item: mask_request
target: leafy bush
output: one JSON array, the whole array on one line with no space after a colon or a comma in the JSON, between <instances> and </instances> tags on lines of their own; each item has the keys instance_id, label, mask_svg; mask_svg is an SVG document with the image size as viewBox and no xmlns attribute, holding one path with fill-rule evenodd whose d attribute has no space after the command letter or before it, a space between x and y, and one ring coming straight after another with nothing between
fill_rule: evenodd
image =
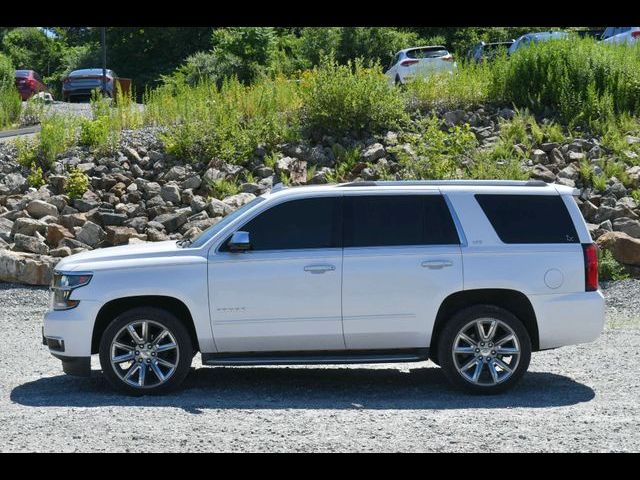
<instances>
[{"instance_id":1,"label":"leafy bush","mask_svg":"<svg viewBox=\"0 0 640 480\"><path fill-rule=\"evenodd\" d=\"M41 130L36 140L18 138L15 142L17 153L17 162L21 165L27 168L34 164L39 167L44 171L50 170L58 155L64 152L76 143L77 121L73 116L52 115L43 119L41 123Z\"/></svg>"},{"instance_id":2,"label":"leafy bush","mask_svg":"<svg viewBox=\"0 0 640 480\"><path fill-rule=\"evenodd\" d=\"M33 162L31 165L31 170L27 178L28 184L32 187L38 189L47 183L44 181L42 168L38 167Z\"/></svg>"},{"instance_id":3,"label":"leafy bush","mask_svg":"<svg viewBox=\"0 0 640 480\"><path fill-rule=\"evenodd\" d=\"M458 108L471 107L482 103L487 100L492 79L492 65L487 63L472 63L462 62L454 73L442 72L432 74L426 77L419 77L405 86L407 101L410 109L417 109L423 111L435 108Z\"/></svg>"},{"instance_id":4,"label":"leafy bush","mask_svg":"<svg viewBox=\"0 0 640 480\"><path fill-rule=\"evenodd\" d=\"M610 251L598 249L598 262L599 278L603 280L621 280L629 278L629 274L626 270L624 266L617 262Z\"/></svg>"},{"instance_id":5,"label":"leafy bush","mask_svg":"<svg viewBox=\"0 0 640 480\"><path fill-rule=\"evenodd\" d=\"M79 140L80 144L88 146L105 153L114 150L117 144L117 132L112 129L112 125L109 117L101 117L92 120L88 119L82 119L80 126L80 133Z\"/></svg>"},{"instance_id":6,"label":"leafy bush","mask_svg":"<svg viewBox=\"0 0 640 480\"><path fill-rule=\"evenodd\" d=\"M519 50L506 61L495 62L490 96L541 112L547 107L555 109L565 121L575 124L595 124L623 112L640 113L640 45L624 46L603 44L592 39L576 39L548 41Z\"/></svg>"},{"instance_id":7,"label":"leafy bush","mask_svg":"<svg viewBox=\"0 0 640 480\"><path fill-rule=\"evenodd\" d=\"M147 124L168 126L168 131L162 137L168 151L187 160L207 160L217 158L236 163L241 163L251 158L256 147L260 144L265 144L269 150L279 143L296 139L298 135L298 111L300 107L299 87L296 83L279 76L273 79L266 78L249 86L244 86L236 79L226 80L219 89L213 82L202 82L194 87L185 84L163 87L147 94L144 116Z\"/></svg>"},{"instance_id":8,"label":"leafy bush","mask_svg":"<svg viewBox=\"0 0 640 480\"><path fill-rule=\"evenodd\" d=\"M10 127L19 120L21 109L21 98L16 88L12 86L8 88L0 89L0 128Z\"/></svg>"},{"instance_id":9,"label":"leafy bush","mask_svg":"<svg viewBox=\"0 0 640 480\"><path fill-rule=\"evenodd\" d=\"M306 74L302 79L303 125L312 132L344 135L350 132L360 133L367 132L374 133L398 127L407 117L403 98L400 91L389 84L388 79L380 71L380 67L366 68L360 59L346 65L338 65L335 60L325 59L321 66Z\"/></svg>"},{"instance_id":10,"label":"leafy bush","mask_svg":"<svg viewBox=\"0 0 640 480\"><path fill-rule=\"evenodd\" d=\"M68 195L70 199L78 198L82 197L87 190L89 186L89 179L87 175L83 172L76 168L70 168L65 184L64 190L66 195Z\"/></svg>"},{"instance_id":11,"label":"leafy bush","mask_svg":"<svg viewBox=\"0 0 640 480\"><path fill-rule=\"evenodd\" d=\"M408 179L450 179L462 177L464 173L461 168L461 164L473 151L477 143L475 137L467 125L445 129L442 121L434 115L418 120L415 125L416 131L403 136L402 141L408 142L413 148L415 155L410 155L403 149L394 148L390 149L397 157L403 168L403 176Z\"/></svg>"},{"instance_id":12,"label":"leafy bush","mask_svg":"<svg viewBox=\"0 0 640 480\"><path fill-rule=\"evenodd\" d=\"M15 86L15 70L13 65L11 59L4 54L0 53L0 90L4 90Z\"/></svg>"},{"instance_id":13,"label":"leafy bush","mask_svg":"<svg viewBox=\"0 0 640 480\"><path fill-rule=\"evenodd\" d=\"M237 182L233 180L223 179L217 179L209 182L209 189L212 195L216 198L222 199L235 194L239 193L240 190Z\"/></svg>"}]
</instances>

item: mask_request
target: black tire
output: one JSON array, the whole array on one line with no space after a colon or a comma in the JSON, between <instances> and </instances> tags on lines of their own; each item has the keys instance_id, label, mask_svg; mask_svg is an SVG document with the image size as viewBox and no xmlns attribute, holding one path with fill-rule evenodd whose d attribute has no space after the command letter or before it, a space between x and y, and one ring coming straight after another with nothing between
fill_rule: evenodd
<instances>
[{"instance_id":1,"label":"black tire","mask_svg":"<svg viewBox=\"0 0 640 480\"><path fill-rule=\"evenodd\" d=\"M511 388L522 378L529 365L531 354L531 342L529 334L520 320L510 312L502 308L491 305L477 305L460 310L447 322L438 340L438 359L445 375L451 384L458 388L474 394L498 394ZM461 331L472 322L482 318L487 318L499 320L508 326L516 336L520 352L518 360L512 373L498 383L488 384L482 384L474 383L459 372L454 359L453 349L456 338ZM489 375L489 366L481 365L480 369L485 377ZM507 355L495 355L500 359L510 357Z\"/></svg>"},{"instance_id":2,"label":"black tire","mask_svg":"<svg viewBox=\"0 0 640 480\"><path fill-rule=\"evenodd\" d=\"M101 338L99 349L99 357L103 373L108 382L114 389L131 396L151 395L167 393L179 387L189 373L194 353L191 337L187 329L181 321L171 313L163 309L150 307L139 307L127 311L117 316L106 328ZM172 361L176 362L174 371L167 379L158 385L154 385L141 387L133 386L123 380L116 371L111 362L111 346L115 337L125 327L132 322L146 320L153 322L155 328L161 327L169 331L178 347ZM160 379L154 372L153 377ZM158 353L158 358L163 354Z\"/></svg>"}]
</instances>

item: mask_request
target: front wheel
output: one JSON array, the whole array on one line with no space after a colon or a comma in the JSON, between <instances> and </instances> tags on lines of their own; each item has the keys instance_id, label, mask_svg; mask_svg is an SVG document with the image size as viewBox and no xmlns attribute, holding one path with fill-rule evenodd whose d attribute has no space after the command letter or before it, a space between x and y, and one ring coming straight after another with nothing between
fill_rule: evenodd
<instances>
[{"instance_id":1,"label":"front wheel","mask_svg":"<svg viewBox=\"0 0 640 480\"><path fill-rule=\"evenodd\" d=\"M103 372L108 382L119 391L131 395L157 394L167 392L179 386L189 372L193 355L192 341L188 331L180 320L168 311L149 307L142 307L130 310L121 314L106 328L100 343L99 356Z\"/></svg>"},{"instance_id":2,"label":"front wheel","mask_svg":"<svg viewBox=\"0 0 640 480\"><path fill-rule=\"evenodd\" d=\"M478 305L463 310L454 315L443 330L439 340L439 360L446 376L453 385L472 393L491 394L503 392L517 383L528 368L531 354L531 342L527 330L518 318L504 309L489 305Z\"/></svg>"}]
</instances>

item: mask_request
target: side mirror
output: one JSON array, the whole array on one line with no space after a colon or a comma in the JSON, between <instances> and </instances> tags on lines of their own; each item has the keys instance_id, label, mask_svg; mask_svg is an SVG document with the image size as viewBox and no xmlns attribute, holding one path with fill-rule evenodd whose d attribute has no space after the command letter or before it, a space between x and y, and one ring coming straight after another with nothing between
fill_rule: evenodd
<instances>
[{"instance_id":1,"label":"side mirror","mask_svg":"<svg viewBox=\"0 0 640 480\"><path fill-rule=\"evenodd\" d=\"M229 250L232 252L237 252L246 251L251 248L249 236L249 232L243 231L235 231L228 243Z\"/></svg>"}]
</instances>

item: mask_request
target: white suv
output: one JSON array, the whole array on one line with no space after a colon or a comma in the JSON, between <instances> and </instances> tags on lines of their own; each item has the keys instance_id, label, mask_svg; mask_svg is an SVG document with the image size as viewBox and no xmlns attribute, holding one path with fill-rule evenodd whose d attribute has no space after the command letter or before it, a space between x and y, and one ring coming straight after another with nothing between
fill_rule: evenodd
<instances>
[{"instance_id":1,"label":"white suv","mask_svg":"<svg viewBox=\"0 0 640 480\"><path fill-rule=\"evenodd\" d=\"M604 300L598 287L596 250L570 188L536 181L418 181L414 182L371 182L275 189L240 208L187 244L172 241L107 248L68 257L58 264L52 291L52 308L45 316L43 340L68 374L89 375L91 354L99 354L104 376L114 387L131 394L164 392L179 385L188 374L193 356L200 351L204 365L239 365L401 362L433 360L453 384L476 393L495 393L511 387L527 371L531 352L594 340L604 327Z\"/></svg>"},{"instance_id":2,"label":"white suv","mask_svg":"<svg viewBox=\"0 0 640 480\"><path fill-rule=\"evenodd\" d=\"M389 78L389 82L397 85L404 84L418 77L427 77L433 73L446 72L452 73L456 70L457 65L453 57L444 46L425 46L409 48L399 51L393 58L389 67L385 74Z\"/></svg>"}]
</instances>

